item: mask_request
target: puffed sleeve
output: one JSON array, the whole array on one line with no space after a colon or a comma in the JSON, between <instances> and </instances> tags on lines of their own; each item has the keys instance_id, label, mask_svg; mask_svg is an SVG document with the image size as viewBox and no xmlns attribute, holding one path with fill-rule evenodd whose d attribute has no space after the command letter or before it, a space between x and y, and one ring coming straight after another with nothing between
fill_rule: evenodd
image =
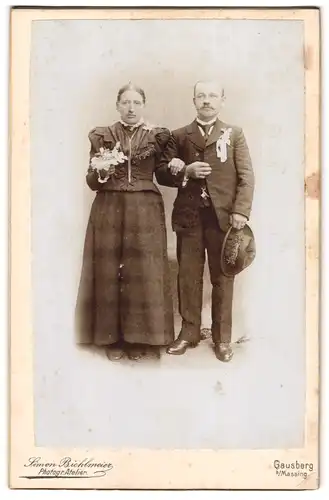
<instances>
[{"instance_id":1,"label":"puffed sleeve","mask_svg":"<svg viewBox=\"0 0 329 500\"><path fill-rule=\"evenodd\" d=\"M91 190L96 191L99 189L102 184L98 182L98 175L96 171L92 169L91 164L91 160L103 145L102 140L102 136L100 132L98 126L89 132L88 136L90 143L89 159L89 163L88 170L86 176L86 181Z\"/></svg>"},{"instance_id":2,"label":"puffed sleeve","mask_svg":"<svg viewBox=\"0 0 329 500\"><path fill-rule=\"evenodd\" d=\"M155 137L155 141L157 157L159 159L162 153L166 147L170 138L171 134L168 128L157 128L156 130Z\"/></svg>"}]
</instances>

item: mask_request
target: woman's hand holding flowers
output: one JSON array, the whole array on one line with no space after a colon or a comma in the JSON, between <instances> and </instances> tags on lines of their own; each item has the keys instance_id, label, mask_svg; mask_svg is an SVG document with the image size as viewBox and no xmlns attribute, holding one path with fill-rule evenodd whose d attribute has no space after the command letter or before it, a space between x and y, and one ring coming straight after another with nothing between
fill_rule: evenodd
<instances>
[{"instance_id":1,"label":"woman's hand holding flowers","mask_svg":"<svg viewBox=\"0 0 329 500\"><path fill-rule=\"evenodd\" d=\"M104 178L107 176L113 175L115 171L115 165L109 161L101 158L95 157L93 160L92 165L99 173L102 178Z\"/></svg>"},{"instance_id":2,"label":"woman's hand holding flowers","mask_svg":"<svg viewBox=\"0 0 329 500\"><path fill-rule=\"evenodd\" d=\"M110 176L114 174L115 170L115 166L127 160L127 158L122 151L119 151L120 143L118 142L112 150L101 148L98 154L91 159L91 167L98 172L98 176L99 182L106 182Z\"/></svg>"}]
</instances>

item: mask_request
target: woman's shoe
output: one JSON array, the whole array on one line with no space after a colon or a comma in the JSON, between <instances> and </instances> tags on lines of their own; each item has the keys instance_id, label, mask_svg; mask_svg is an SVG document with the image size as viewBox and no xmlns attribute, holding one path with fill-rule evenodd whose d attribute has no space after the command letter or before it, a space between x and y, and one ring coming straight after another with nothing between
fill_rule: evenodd
<instances>
[{"instance_id":1,"label":"woman's shoe","mask_svg":"<svg viewBox=\"0 0 329 500\"><path fill-rule=\"evenodd\" d=\"M148 359L160 359L161 354L160 353L160 348L159 346L155 346L145 345L144 348L145 358Z\"/></svg>"},{"instance_id":2,"label":"woman's shoe","mask_svg":"<svg viewBox=\"0 0 329 500\"><path fill-rule=\"evenodd\" d=\"M108 345L106 348L106 354L109 360L113 361L117 361L123 358L125 354L125 353L121 345L119 344L111 344L113 345Z\"/></svg>"},{"instance_id":3,"label":"woman's shoe","mask_svg":"<svg viewBox=\"0 0 329 500\"><path fill-rule=\"evenodd\" d=\"M128 358L135 361L140 360L143 356L143 349L137 344L127 344L127 348L126 346Z\"/></svg>"}]
</instances>

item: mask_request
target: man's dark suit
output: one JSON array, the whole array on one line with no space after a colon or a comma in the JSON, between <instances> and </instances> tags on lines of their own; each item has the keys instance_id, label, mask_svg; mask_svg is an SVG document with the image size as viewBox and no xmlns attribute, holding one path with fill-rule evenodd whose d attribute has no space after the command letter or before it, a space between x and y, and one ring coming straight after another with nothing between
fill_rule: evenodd
<instances>
[{"instance_id":1,"label":"man's dark suit","mask_svg":"<svg viewBox=\"0 0 329 500\"><path fill-rule=\"evenodd\" d=\"M156 171L156 178L160 185L179 188L174 204L172 216L172 226L177 235L177 255L179 266L178 289L180 313L183 320L182 325L181 338L194 343L200 340L203 276L206 249L207 251L211 282L213 287L212 296L212 333L214 342L231 342L233 284L234 278L225 277L220 270L220 252L225 233L229 226L229 218L232 213L242 214L249 219L254 191L254 176L249 152L242 129L217 120L207 141L203 137L195 120L189 125L174 131L162 156L159 166ZM205 181L211 202L209 208L201 208L201 181L197 179L189 179L186 185L182 185L183 172L175 176L171 174L167 164L174 158L180 158L187 165L197 161L202 161L210 164L212 172ZM223 162L217 155L217 140L230 128L230 144L227 144L227 159Z\"/></svg>"}]
</instances>

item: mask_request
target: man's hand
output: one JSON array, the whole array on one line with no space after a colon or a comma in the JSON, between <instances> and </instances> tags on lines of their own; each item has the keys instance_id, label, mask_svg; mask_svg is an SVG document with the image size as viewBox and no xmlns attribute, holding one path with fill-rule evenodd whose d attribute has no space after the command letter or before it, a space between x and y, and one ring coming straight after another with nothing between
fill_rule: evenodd
<instances>
[{"instance_id":1,"label":"man's hand","mask_svg":"<svg viewBox=\"0 0 329 500\"><path fill-rule=\"evenodd\" d=\"M248 219L244 216L236 213L234 213L230 215L230 225L235 229L242 229L245 225Z\"/></svg>"},{"instance_id":2,"label":"man's hand","mask_svg":"<svg viewBox=\"0 0 329 500\"><path fill-rule=\"evenodd\" d=\"M169 167L172 174L173 175L177 175L185 166L185 162L178 158L174 158L169 162L168 167Z\"/></svg>"},{"instance_id":3,"label":"man's hand","mask_svg":"<svg viewBox=\"0 0 329 500\"><path fill-rule=\"evenodd\" d=\"M204 162L196 161L186 167L186 173L190 178L197 179L203 179L209 175L211 175L210 174L212 170L209 164Z\"/></svg>"}]
</instances>

